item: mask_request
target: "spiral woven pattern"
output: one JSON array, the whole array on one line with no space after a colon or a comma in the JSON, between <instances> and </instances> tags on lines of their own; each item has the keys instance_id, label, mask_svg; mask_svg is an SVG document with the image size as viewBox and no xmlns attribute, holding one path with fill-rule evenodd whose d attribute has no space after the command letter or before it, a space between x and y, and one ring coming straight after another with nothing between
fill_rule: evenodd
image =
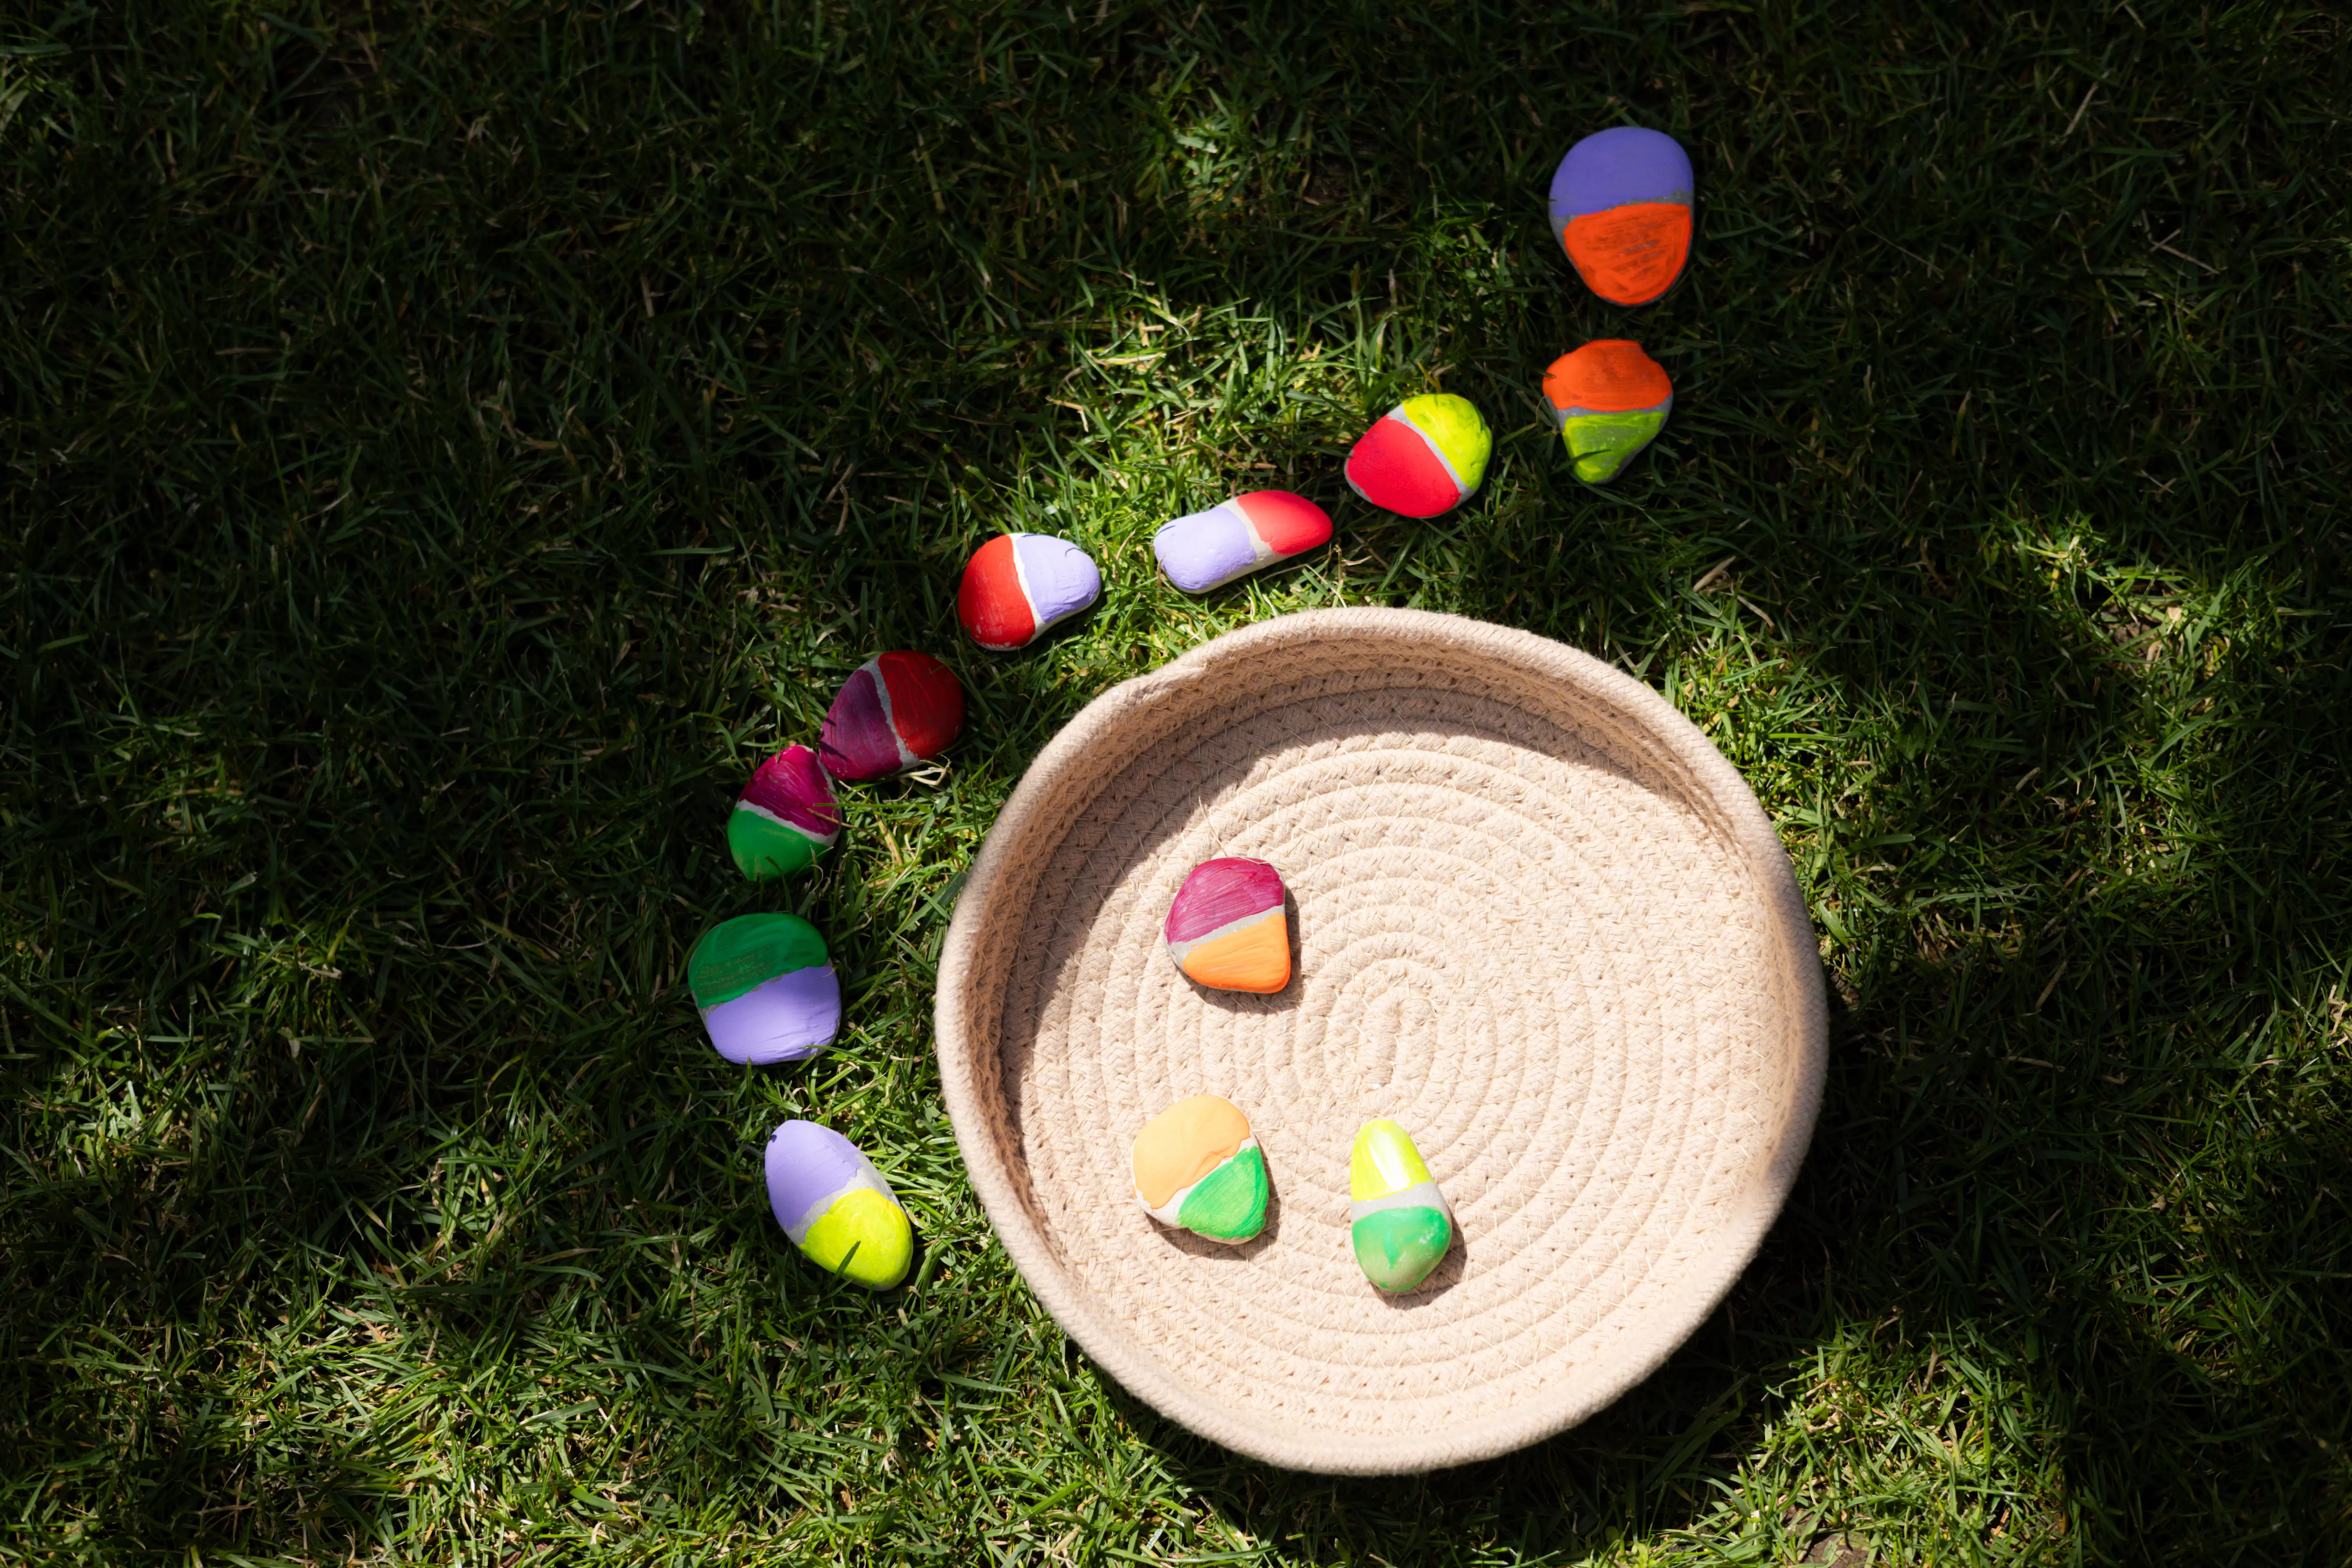
<instances>
[{"instance_id":1,"label":"spiral woven pattern","mask_svg":"<svg viewBox=\"0 0 2352 1568\"><path fill-rule=\"evenodd\" d=\"M1706 739L1655 692L1582 654L1526 633L1419 611L1331 610L1288 616L1228 635L1096 700L1041 752L992 830L962 892L944 950L936 1016L946 1100L974 1186L1013 1259L1063 1326L1120 1384L1196 1432L1276 1465L1341 1474L1421 1471L1503 1453L1575 1424L1643 1379L1701 1322L1748 1260L1783 1201L1811 1131L1824 1068L1824 1017L1815 942L1783 850L1748 789ZM1125 1157L1137 1129L1174 1100L1202 1091L1231 1098L1253 1119L1276 1192L1265 1233L1234 1248L1156 1227L1132 1202ZM1220 854L1272 861L1292 890L1297 977L1271 997L1204 991L1165 955L1160 925L1186 872ZM1422 1290L1387 1299L1360 1275L1349 1247L1347 1156L1358 1125L1378 1115L1407 1126L1454 1210L1460 1239Z\"/></svg>"}]
</instances>

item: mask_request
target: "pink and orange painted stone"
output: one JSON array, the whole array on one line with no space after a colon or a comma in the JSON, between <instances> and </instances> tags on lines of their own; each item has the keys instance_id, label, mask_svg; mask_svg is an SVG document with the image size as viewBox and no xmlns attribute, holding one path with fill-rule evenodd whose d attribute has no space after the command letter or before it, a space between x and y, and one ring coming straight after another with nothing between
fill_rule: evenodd
<instances>
[{"instance_id":1,"label":"pink and orange painted stone","mask_svg":"<svg viewBox=\"0 0 2352 1568\"><path fill-rule=\"evenodd\" d=\"M965 714L965 697L954 673L936 658L917 651L894 651L871 658L849 678L829 709L820 732L818 756L827 772L839 780L859 782L886 776L938 758L957 737Z\"/></svg>"},{"instance_id":2,"label":"pink and orange painted stone","mask_svg":"<svg viewBox=\"0 0 2352 1568\"><path fill-rule=\"evenodd\" d=\"M1242 858L1222 858L1202 862L1190 873L1172 901L1164 930L1169 952L1181 973L1198 984L1212 988L1265 994L1282 992L1291 981L1292 967L1285 909L1286 890L1277 870L1265 861Z\"/></svg>"}]
</instances>

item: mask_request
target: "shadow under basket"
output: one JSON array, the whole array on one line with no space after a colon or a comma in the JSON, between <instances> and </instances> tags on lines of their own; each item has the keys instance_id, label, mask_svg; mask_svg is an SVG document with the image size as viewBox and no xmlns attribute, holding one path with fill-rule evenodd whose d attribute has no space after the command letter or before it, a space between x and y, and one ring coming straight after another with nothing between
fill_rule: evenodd
<instances>
[{"instance_id":1,"label":"shadow under basket","mask_svg":"<svg viewBox=\"0 0 2352 1568\"><path fill-rule=\"evenodd\" d=\"M936 1030L947 1105L974 1186L1009 1254L1045 1305L1104 1372L1192 1431L1270 1464L1324 1473L1404 1474L1496 1457L1572 1426L1641 1382L1700 1324L1746 1266L1782 1204L1811 1135L1825 1068L1825 1016L1815 936L1774 829L1730 763L1658 693L1581 653L1528 633L1421 611L1346 609L1296 614L1224 636L1094 700L1036 758L988 837L960 899L941 957ZM1138 1129L1175 1100L1200 1091L1225 1095L1251 1117L1274 1183L1272 1219L1257 1240L1234 1248L1156 1226L1131 1197L1127 1152ZM1295 895L1297 971L1286 991L1263 997L1202 992L1174 968L1160 925L1184 874L1216 855L1270 860ZM1348 1159L1357 1127L1380 1115L1407 1127L1457 1216L1454 1249L1418 1292L1387 1298L1366 1282L1349 1247Z\"/></svg>"}]
</instances>

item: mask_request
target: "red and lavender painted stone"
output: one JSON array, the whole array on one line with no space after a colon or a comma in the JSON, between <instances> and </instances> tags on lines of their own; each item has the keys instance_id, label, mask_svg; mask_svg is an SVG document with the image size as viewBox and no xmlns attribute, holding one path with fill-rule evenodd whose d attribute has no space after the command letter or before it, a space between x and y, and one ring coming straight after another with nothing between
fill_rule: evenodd
<instances>
[{"instance_id":1,"label":"red and lavender painted stone","mask_svg":"<svg viewBox=\"0 0 2352 1568\"><path fill-rule=\"evenodd\" d=\"M782 912L745 915L727 921L705 933L688 959L688 984L714 1047L728 1060L748 1064L766 1064L808 1058L830 1044L838 1030L841 1010L839 984L821 934L805 919Z\"/></svg>"},{"instance_id":2,"label":"red and lavender painted stone","mask_svg":"<svg viewBox=\"0 0 2352 1568\"><path fill-rule=\"evenodd\" d=\"M1163 931L1171 957L1188 978L1211 988L1261 994L1279 993L1290 983L1291 962L1285 910L1286 889L1277 870L1266 861L1242 858L1222 858L1202 862L1189 874L1171 904Z\"/></svg>"},{"instance_id":3,"label":"red and lavender painted stone","mask_svg":"<svg viewBox=\"0 0 2352 1568\"><path fill-rule=\"evenodd\" d=\"M728 826L729 847L739 869L752 881L763 881L805 869L836 841L843 822L825 772L810 748L795 744L770 757L755 773L738 799Z\"/></svg>"},{"instance_id":4,"label":"red and lavender painted stone","mask_svg":"<svg viewBox=\"0 0 2352 1568\"><path fill-rule=\"evenodd\" d=\"M1248 574L1328 543L1334 533L1331 519L1318 505L1289 491L1263 490L1241 494L1208 510L1179 518L1159 529L1154 539L1154 552L1171 582L1187 592L1205 593Z\"/></svg>"},{"instance_id":5,"label":"red and lavender painted stone","mask_svg":"<svg viewBox=\"0 0 2352 1568\"><path fill-rule=\"evenodd\" d=\"M953 672L937 659L920 652L899 651L882 654L854 671L831 705L821 730L818 755L826 771L840 780L857 782L886 776L938 758L957 737L965 714L965 696Z\"/></svg>"},{"instance_id":6,"label":"red and lavender painted stone","mask_svg":"<svg viewBox=\"0 0 2352 1568\"><path fill-rule=\"evenodd\" d=\"M992 651L1010 651L1027 646L1056 624L1087 610L1101 594L1101 575L1095 563L1074 542L1051 536L1016 533L998 536L983 544L968 564L960 585L958 609L961 624L980 646Z\"/></svg>"}]
</instances>

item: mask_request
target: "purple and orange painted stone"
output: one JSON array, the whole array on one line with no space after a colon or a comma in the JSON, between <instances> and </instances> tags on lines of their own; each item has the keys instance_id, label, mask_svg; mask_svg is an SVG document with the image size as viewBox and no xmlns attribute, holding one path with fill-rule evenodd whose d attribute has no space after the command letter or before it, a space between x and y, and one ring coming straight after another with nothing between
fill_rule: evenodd
<instances>
[{"instance_id":1,"label":"purple and orange painted stone","mask_svg":"<svg viewBox=\"0 0 2352 1568\"><path fill-rule=\"evenodd\" d=\"M1210 988L1270 994L1288 986L1292 972L1282 879L1273 865L1255 858L1222 858L1202 862L1188 875L1173 900L1163 930L1169 952L1181 972L1197 983Z\"/></svg>"},{"instance_id":2,"label":"purple and orange painted stone","mask_svg":"<svg viewBox=\"0 0 2352 1568\"><path fill-rule=\"evenodd\" d=\"M1643 306L1664 296L1683 272L1692 247L1695 177L1688 155L1673 138L1661 132L1637 127L1616 127L1591 134L1574 145L1558 166L1549 192L1549 216L1569 257L1589 288L1603 299L1622 306Z\"/></svg>"},{"instance_id":3,"label":"purple and orange painted stone","mask_svg":"<svg viewBox=\"0 0 2352 1568\"><path fill-rule=\"evenodd\" d=\"M1205 593L1251 573L1328 543L1334 533L1331 519L1318 505L1289 491L1263 490L1238 495L1207 510L1178 518L1160 528L1154 536L1154 551L1170 581L1186 592Z\"/></svg>"},{"instance_id":4,"label":"purple and orange painted stone","mask_svg":"<svg viewBox=\"0 0 2352 1568\"><path fill-rule=\"evenodd\" d=\"M843 820L825 772L810 748L796 744L777 752L761 765L740 795L728 825L728 844L738 868L751 881L764 881L805 869L837 840Z\"/></svg>"},{"instance_id":5,"label":"purple and orange painted stone","mask_svg":"<svg viewBox=\"0 0 2352 1568\"><path fill-rule=\"evenodd\" d=\"M872 658L852 674L831 705L821 729L818 755L827 772L842 781L859 782L887 776L936 759L955 740L964 718L965 698L955 674L939 660L920 652L895 651Z\"/></svg>"},{"instance_id":6,"label":"purple and orange painted stone","mask_svg":"<svg viewBox=\"0 0 2352 1568\"><path fill-rule=\"evenodd\" d=\"M968 563L958 592L958 614L963 627L982 648L1009 652L1028 646L1057 623L1086 611L1101 595L1101 575L1095 563L1074 542L1052 536L1016 533L998 536L983 544Z\"/></svg>"}]
</instances>

